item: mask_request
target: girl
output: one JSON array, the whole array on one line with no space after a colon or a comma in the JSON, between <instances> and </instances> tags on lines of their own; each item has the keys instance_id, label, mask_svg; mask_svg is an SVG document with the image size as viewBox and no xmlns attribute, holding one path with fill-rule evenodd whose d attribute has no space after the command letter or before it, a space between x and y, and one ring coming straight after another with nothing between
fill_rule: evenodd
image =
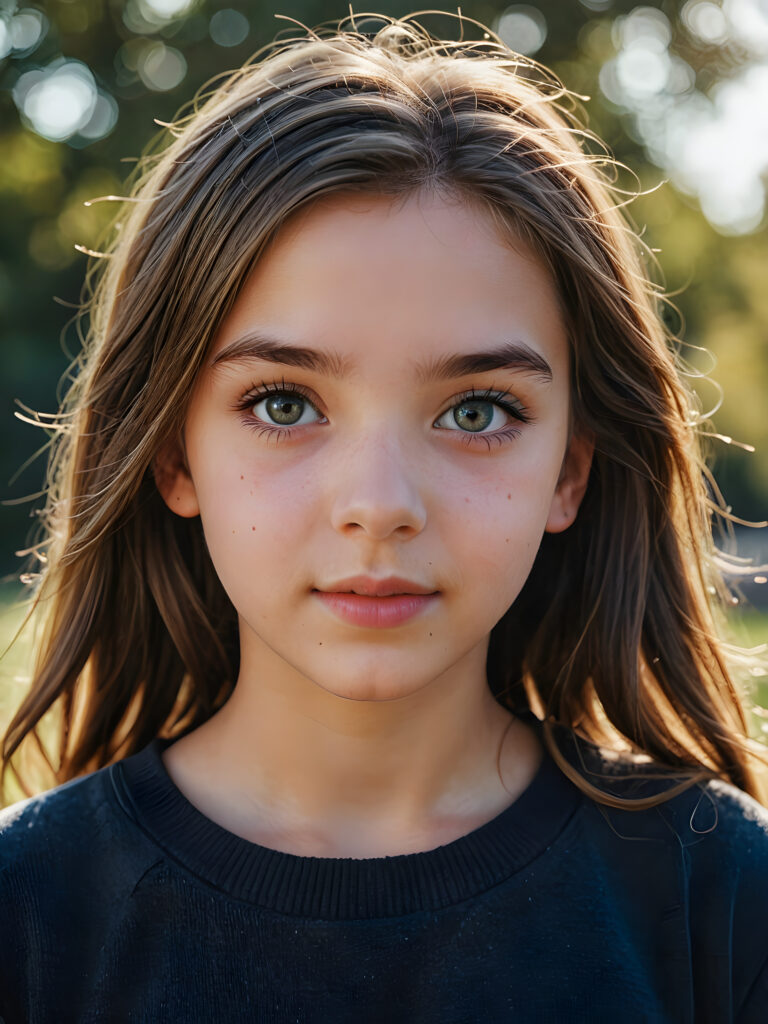
<instances>
[{"instance_id":1,"label":"girl","mask_svg":"<svg viewBox=\"0 0 768 1024\"><path fill-rule=\"evenodd\" d=\"M555 80L496 41L433 40L414 20L383 20L378 33L358 33L353 23L284 41L222 83L203 105L170 128L175 138L143 173L92 302L88 343L61 419L50 482L44 570L34 602L47 623L31 688L4 738L6 764L53 705L62 707L56 790L7 809L2 818L0 1009L4 1021L335 1021L762 1022L768 1019L768 818L763 763L713 623L718 577L691 396L681 384L637 246Z\"/></svg>"}]
</instances>

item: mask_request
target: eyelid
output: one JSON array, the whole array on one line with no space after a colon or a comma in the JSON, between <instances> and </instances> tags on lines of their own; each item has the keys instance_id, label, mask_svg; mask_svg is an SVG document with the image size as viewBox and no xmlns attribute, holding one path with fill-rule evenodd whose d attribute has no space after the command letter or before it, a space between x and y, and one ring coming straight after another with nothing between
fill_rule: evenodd
<instances>
[{"instance_id":1,"label":"eyelid","mask_svg":"<svg viewBox=\"0 0 768 1024\"><path fill-rule=\"evenodd\" d=\"M436 419L440 419L448 412L465 401L486 401L499 406L521 422L528 422L532 419L527 408L518 397L505 389L490 387L481 389L470 388L452 397L450 401Z\"/></svg>"},{"instance_id":2,"label":"eyelid","mask_svg":"<svg viewBox=\"0 0 768 1024\"><path fill-rule=\"evenodd\" d=\"M322 404L313 390L303 385L287 381L283 378L279 381L262 381L258 383L253 383L241 396L235 404L236 411L241 411L250 408L258 402L271 394L280 393L295 393L301 395L315 410L321 416L325 419L325 414L321 408Z\"/></svg>"}]
</instances>

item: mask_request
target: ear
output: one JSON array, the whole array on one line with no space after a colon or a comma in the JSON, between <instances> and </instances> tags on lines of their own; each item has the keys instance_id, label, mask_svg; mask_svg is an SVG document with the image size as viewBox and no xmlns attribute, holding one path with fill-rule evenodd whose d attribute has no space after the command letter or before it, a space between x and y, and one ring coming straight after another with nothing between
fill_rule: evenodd
<instances>
[{"instance_id":1,"label":"ear","mask_svg":"<svg viewBox=\"0 0 768 1024\"><path fill-rule=\"evenodd\" d=\"M154 458L152 466L155 482L159 492L169 509L182 517L191 518L199 515L200 511L195 488L189 470L181 441L175 439L164 444Z\"/></svg>"},{"instance_id":2,"label":"ear","mask_svg":"<svg viewBox=\"0 0 768 1024\"><path fill-rule=\"evenodd\" d=\"M580 505L586 491L594 452L594 442L592 438L572 433L565 455L550 509L545 531L551 533L559 533L570 527L576 518Z\"/></svg>"}]
</instances>

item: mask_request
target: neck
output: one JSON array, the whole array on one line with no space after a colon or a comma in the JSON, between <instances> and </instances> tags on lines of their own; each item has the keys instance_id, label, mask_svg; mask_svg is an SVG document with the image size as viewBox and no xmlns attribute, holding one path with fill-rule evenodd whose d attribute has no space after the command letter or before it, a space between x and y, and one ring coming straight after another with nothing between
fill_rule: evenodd
<instances>
[{"instance_id":1,"label":"neck","mask_svg":"<svg viewBox=\"0 0 768 1024\"><path fill-rule=\"evenodd\" d=\"M224 827L255 842L291 853L324 856L375 856L434 848L472 830L502 811L527 786L540 760L539 740L495 701L485 681L485 647L475 650L447 672L406 697L387 701L357 701L338 697L275 661L262 651L256 668L245 656L234 693L224 707L204 725L169 748L163 758L173 779L194 804Z\"/></svg>"}]
</instances>

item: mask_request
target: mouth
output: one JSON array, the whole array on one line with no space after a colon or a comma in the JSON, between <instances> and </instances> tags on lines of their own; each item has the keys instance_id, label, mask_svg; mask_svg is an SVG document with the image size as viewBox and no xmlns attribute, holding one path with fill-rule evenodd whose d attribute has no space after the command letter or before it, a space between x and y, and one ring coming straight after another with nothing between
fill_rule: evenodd
<instances>
[{"instance_id":1,"label":"mouth","mask_svg":"<svg viewBox=\"0 0 768 1024\"><path fill-rule=\"evenodd\" d=\"M363 576L354 576L315 589L318 593L335 594L351 594L363 597L381 598L406 595L417 596L436 595L436 588L426 586L416 582L395 576L379 579Z\"/></svg>"},{"instance_id":2,"label":"mouth","mask_svg":"<svg viewBox=\"0 0 768 1024\"><path fill-rule=\"evenodd\" d=\"M436 602L439 592L424 585L397 577L377 580L369 577L352 577L313 591L329 611L338 619L348 624L365 628L389 628L401 625L427 610Z\"/></svg>"}]
</instances>

